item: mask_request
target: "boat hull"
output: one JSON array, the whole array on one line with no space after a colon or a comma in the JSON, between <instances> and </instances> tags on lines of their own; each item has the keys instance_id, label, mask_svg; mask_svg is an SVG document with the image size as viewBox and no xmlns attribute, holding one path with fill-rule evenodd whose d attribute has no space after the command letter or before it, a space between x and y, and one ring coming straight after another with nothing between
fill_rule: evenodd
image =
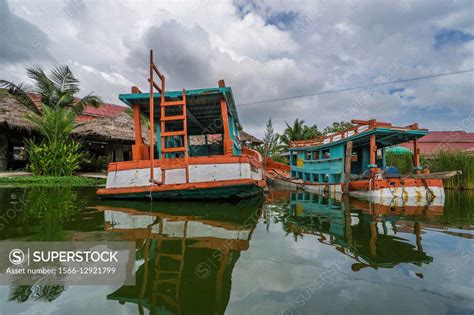
<instances>
[{"instance_id":1,"label":"boat hull","mask_svg":"<svg viewBox=\"0 0 474 315\"><path fill-rule=\"evenodd\" d=\"M233 184L213 187L183 188L176 187L175 189L157 190L150 189L150 187L143 187L143 189L135 189L128 191L119 191L112 189L102 189L98 191L98 195L102 198L125 199L150 199L173 200L207 200L230 199L240 199L253 197L263 193L263 186L256 183L249 183L247 184Z\"/></svg>"},{"instance_id":2,"label":"boat hull","mask_svg":"<svg viewBox=\"0 0 474 315\"><path fill-rule=\"evenodd\" d=\"M443 183L441 179L427 179L399 178L395 179L366 180L352 181L349 186L349 194L355 197L366 198L372 201L392 200L394 198L398 198L403 200L414 199L429 199L434 197L444 199L445 195L443 187ZM305 190L317 193L322 193L339 194L343 193L344 183L328 184L309 183L305 182L304 187Z\"/></svg>"},{"instance_id":3,"label":"boat hull","mask_svg":"<svg viewBox=\"0 0 474 315\"><path fill-rule=\"evenodd\" d=\"M240 199L254 196L262 192L265 185L261 160L252 156L218 156L214 157L190 157L188 161L176 159L155 160L151 169L151 161L134 161L115 163L109 165L106 187L97 191L97 196L105 198L138 199L190 199Z\"/></svg>"}]
</instances>

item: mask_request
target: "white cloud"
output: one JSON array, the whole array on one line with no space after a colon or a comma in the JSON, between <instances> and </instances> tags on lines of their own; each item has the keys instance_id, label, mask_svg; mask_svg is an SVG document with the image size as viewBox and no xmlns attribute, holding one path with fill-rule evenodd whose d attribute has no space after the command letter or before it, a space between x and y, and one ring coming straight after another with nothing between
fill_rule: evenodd
<instances>
[{"instance_id":1,"label":"white cloud","mask_svg":"<svg viewBox=\"0 0 474 315\"><path fill-rule=\"evenodd\" d=\"M455 29L472 35L472 11L465 1L415 2L371 1L345 2L329 0L315 4L311 1L286 2L282 1L139 1L49 1L10 1L10 9L13 14L33 25L47 35L48 45L44 51L51 55L54 63L69 63L83 84L84 93L93 90L109 101L116 101L118 93L129 91L129 83L146 87L146 68L148 49L154 48L160 68L166 73L170 88L190 88L215 86L218 80L224 78L233 89L237 103L241 103L308 93L324 89L329 89L373 83L393 62L401 65L389 78L393 80L469 68L473 67L474 41L435 48L435 36L441 29ZM416 118L421 125L431 128L455 128L460 120L472 111L472 101L474 94L472 73L381 88L364 98L353 118L377 118L399 123L412 123ZM276 130L282 130L285 120L290 121L298 117L323 127L339 117L346 117L347 109L364 91L356 91L241 107L239 112L243 127L261 137L267 119L271 116ZM0 66L1 76L7 79L25 78L17 70L33 64L50 65L33 55L32 60L14 61ZM404 92L389 94L389 88L405 88Z\"/></svg>"}]
</instances>

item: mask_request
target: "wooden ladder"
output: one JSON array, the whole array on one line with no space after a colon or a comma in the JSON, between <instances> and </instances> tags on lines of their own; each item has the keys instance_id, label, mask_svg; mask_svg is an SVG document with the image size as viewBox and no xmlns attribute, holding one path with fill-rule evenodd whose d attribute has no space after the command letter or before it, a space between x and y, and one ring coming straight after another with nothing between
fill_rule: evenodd
<instances>
[{"instance_id":1,"label":"wooden ladder","mask_svg":"<svg viewBox=\"0 0 474 315\"><path fill-rule=\"evenodd\" d=\"M184 225L183 238L172 237L166 238L162 234L158 240L157 253L155 264L156 271L155 276L153 287L154 300L159 297L167 304L177 309L177 314L181 314L180 293L181 276L184 268L184 261L186 245L186 233L188 222L186 221ZM179 253L173 253L165 252L163 248L165 242L171 242L179 240L180 246ZM179 267L176 269L166 269L160 263L163 257L166 257L179 263ZM171 292L175 294L166 294L163 289L168 289L168 293L171 286L174 290Z\"/></svg>"},{"instance_id":2,"label":"wooden ladder","mask_svg":"<svg viewBox=\"0 0 474 315\"><path fill-rule=\"evenodd\" d=\"M173 101L166 101L164 97L162 97L161 106L161 153L162 159L166 158L166 154L171 153L176 153L183 152L185 158L188 156L187 126L186 103L186 92L183 88L183 94L181 100ZM182 146L178 147L166 147L168 137L176 137L178 136L183 137ZM180 120L183 124L183 129L176 131L167 131L167 123L175 122ZM171 107L182 107L182 114L176 115L166 115L166 109Z\"/></svg>"},{"instance_id":3,"label":"wooden ladder","mask_svg":"<svg viewBox=\"0 0 474 315\"><path fill-rule=\"evenodd\" d=\"M182 98L177 100L166 100L165 93L165 76L159 71L154 62L153 57L153 50L150 50L150 76L148 80L150 84L150 175L150 182L160 185L165 183L165 174L167 169L177 169L181 168L185 169L186 183L189 183L189 172L188 167L189 163L187 123L187 110L186 89L182 90ZM154 175L154 98L154 90L157 90L161 96L160 108L161 112L160 118L161 164L161 181L155 180ZM176 140L177 136L182 141L180 146L167 147L168 139ZM173 122L182 122L182 130L171 130L167 127ZM181 108L181 114L167 115L167 108ZM169 157L172 153L184 156L184 167L181 161L176 160L177 156ZM161 86L157 84L154 79L154 74L156 74L161 82Z\"/></svg>"},{"instance_id":4,"label":"wooden ladder","mask_svg":"<svg viewBox=\"0 0 474 315\"><path fill-rule=\"evenodd\" d=\"M186 91L184 88L182 94L182 100L166 101L162 93L161 106L161 158L163 162L162 165L162 180L164 183L166 169L176 169L183 168L185 169L186 183L189 183L189 177L188 164L189 160L188 147L187 120L187 112ZM182 129L169 131L168 125L173 122L182 122ZM166 108L181 108L181 114L167 115ZM167 147L168 139L176 140L177 136L180 141L180 146ZM183 157L185 165L183 167L182 163L167 163L167 159L179 158ZM180 156L169 157L170 154L177 154Z\"/></svg>"}]
</instances>

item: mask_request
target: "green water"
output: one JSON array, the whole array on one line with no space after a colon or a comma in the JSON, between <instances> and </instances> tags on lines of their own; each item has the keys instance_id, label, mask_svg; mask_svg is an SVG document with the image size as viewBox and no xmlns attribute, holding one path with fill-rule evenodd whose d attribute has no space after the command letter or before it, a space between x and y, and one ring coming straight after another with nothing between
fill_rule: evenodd
<instances>
[{"instance_id":1,"label":"green water","mask_svg":"<svg viewBox=\"0 0 474 315\"><path fill-rule=\"evenodd\" d=\"M301 192L272 191L263 197L238 203L190 202L134 202L97 200L94 188L0 188L0 241L135 241L136 247L136 286L0 286L0 314L290 314L369 313L474 314L474 197L472 193L448 192L444 206L382 206L355 199L338 200Z\"/></svg>"}]
</instances>

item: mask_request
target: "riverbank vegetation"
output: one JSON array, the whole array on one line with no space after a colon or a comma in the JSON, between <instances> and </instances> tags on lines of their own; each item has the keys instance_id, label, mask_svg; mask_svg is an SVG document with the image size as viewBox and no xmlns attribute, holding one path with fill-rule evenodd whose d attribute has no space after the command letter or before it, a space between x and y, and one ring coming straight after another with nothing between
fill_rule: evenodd
<instances>
[{"instance_id":1,"label":"riverbank vegetation","mask_svg":"<svg viewBox=\"0 0 474 315\"><path fill-rule=\"evenodd\" d=\"M53 176L17 176L13 177L0 177L0 186L20 186L24 187L37 186L66 186L77 187L94 186L98 186L105 185L105 179L101 178L94 178L79 176L63 176L59 177Z\"/></svg>"},{"instance_id":2,"label":"riverbank vegetation","mask_svg":"<svg viewBox=\"0 0 474 315\"><path fill-rule=\"evenodd\" d=\"M461 170L462 174L445 181L445 187L451 189L474 189L474 156L468 154L464 152L459 152L439 151L432 155L422 155L420 163L424 167L428 167L431 173ZM404 175L413 174L413 166L412 155L402 155L387 153L386 159L387 165L397 167L399 173Z\"/></svg>"},{"instance_id":3,"label":"riverbank vegetation","mask_svg":"<svg viewBox=\"0 0 474 315\"><path fill-rule=\"evenodd\" d=\"M23 84L17 84L0 79L0 87L6 88L11 95L33 113L25 117L31 121L41 136L37 139L26 140L26 151L29 163L27 168L36 175L53 176L71 176L79 167L83 155L80 143L71 138L71 133L77 125L76 118L87 106L99 107L102 103L99 97L90 94L80 99L76 97L80 90L78 81L67 66L57 66L47 74L40 68L27 68L28 77L32 80L34 87L31 91ZM33 100L31 92L40 98L39 105Z\"/></svg>"},{"instance_id":4,"label":"riverbank vegetation","mask_svg":"<svg viewBox=\"0 0 474 315\"><path fill-rule=\"evenodd\" d=\"M463 171L461 175L453 177L445 182L445 187L453 189L474 189L474 156L463 152L438 151L433 156L422 156L421 164L430 168L430 172L438 172L459 170Z\"/></svg>"},{"instance_id":5,"label":"riverbank vegetation","mask_svg":"<svg viewBox=\"0 0 474 315\"><path fill-rule=\"evenodd\" d=\"M311 126L307 125L305 121L297 118L292 124L286 122L286 128L282 134L276 133L273 128L271 118L269 118L263 140L264 144L260 149L260 153L265 157L269 157L278 162L288 164L289 162L287 157L284 153L288 152L291 142L301 140L306 140L318 138L328 134L344 130L353 126L350 122L341 121L339 122L334 122L320 131L316 123Z\"/></svg>"}]
</instances>

